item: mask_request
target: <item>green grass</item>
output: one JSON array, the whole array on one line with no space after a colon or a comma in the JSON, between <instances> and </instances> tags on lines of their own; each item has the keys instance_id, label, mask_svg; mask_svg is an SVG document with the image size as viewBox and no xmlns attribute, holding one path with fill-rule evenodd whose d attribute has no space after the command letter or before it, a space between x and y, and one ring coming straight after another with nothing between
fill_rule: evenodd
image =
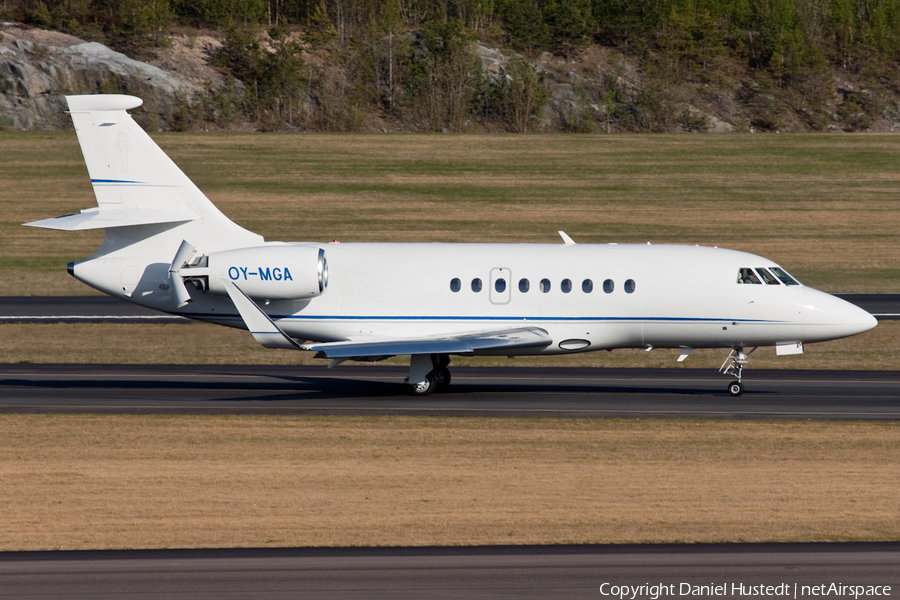
<instances>
[{"instance_id":1,"label":"green grass","mask_svg":"<svg viewBox=\"0 0 900 600\"><path fill-rule=\"evenodd\" d=\"M691 243L728 247L761 254L781 263L807 284L834 292L900 292L900 245L899 241L900 138L890 135L644 135L618 136L192 134L154 134L154 138L225 213L239 223L273 240L557 242L560 228L581 243ZM75 294L92 292L65 275L64 263L91 255L102 238L101 232L64 233L20 227L22 222L75 212L96 204L73 132L37 133L5 132L0 133L0 248L0 294Z\"/></svg>"}]
</instances>

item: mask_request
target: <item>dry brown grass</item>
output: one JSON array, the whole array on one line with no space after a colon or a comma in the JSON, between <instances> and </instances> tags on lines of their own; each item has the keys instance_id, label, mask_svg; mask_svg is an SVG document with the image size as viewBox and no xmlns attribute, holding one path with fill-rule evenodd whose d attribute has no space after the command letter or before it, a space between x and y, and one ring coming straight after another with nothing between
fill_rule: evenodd
<instances>
[{"instance_id":1,"label":"dry brown grass","mask_svg":"<svg viewBox=\"0 0 900 600\"><path fill-rule=\"evenodd\" d=\"M264 546L521 544L554 543L887 540L900 539L899 451L897 423L875 423L562 420L497 419L260 417L1 415L0 420L0 485L3 491L0 550Z\"/></svg>"},{"instance_id":2,"label":"dry brown grass","mask_svg":"<svg viewBox=\"0 0 900 600\"><path fill-rule=\"evenodd\" d=\"M564 229L578 242L666 242L717 245L761 254L781 263L808 284L835 292L875 291L900 293L900 211L898 207L900 137L886 135L796 136L542 136L169 134L156 136L160 144L229 217L271 239L366 241L499 241L558 242L557 229ZM65 275L65 263L92 254L102 234L37 231L19 226L24 221L74 212L95 204L73 132L20 134L0 133L0 248L0 294L81 294L93 292Z\"/></svg>"},{"instance_id":3,"label":"dry brown grass","mask_svg":"<svg viewBox=\"0 0 900 600\"><path fill-rule=\"evenodd\" d=\"M900 446L896 423L753 422L379 418L0 415L0 550L69 548L722 541L881 540L900 538ZM900 292L900 213L897 209L900 139L893 136L434 136L212 135L159 135L160 143L226 214L270 239L366 241L558 241L557 228L581 242L667 242L718 245L762 254L784 264L806 283L832 291ZM19 223L89 208L94 200L73 133L0 134L0 295L93 293L65 273L65 262L90 255L101 242L98 231L70 234L25 228ZM2 325L0 361L7 362L292 364L314 361L308 353L263 350L247 333L209 325ZM803 357L781 357L763 349L752 356L751 368L896 368L900 361L900 323L886 322L864 336L809 347ZM676 366L674 352L617 351L556 358L519 358L517 365ZM718 368L724 353L698 350L682 367ZM471 359L453 364L510 364L506 359Z\"/></svg>"},{"instance_id":4,"label":"dry brown grass","mask_svg":"<svg viewBox=\"0 0 900 600\"><path fill-rule=\"evenodd\" d=\"M248 332L206 324L170 325L104 323L100 324L5 324L0 327L0 362L124 364L308 364L325 365L325 361L314 359L312 353L283 350L268 350L260 347ZM772 348L761 348L751 356L750 368L815 369L860 369L893 370L900 368L900 321L883 321L872 331L852 338L807 346L805 355L777 357ZM648 353L642 350L621 350L552 357L518 357L512 361L504 357L453 358L453 365L482 366L537 366L658 367L718 369L728 352L724 350L697 349L683 364L675 361L681 350L657 350ZM380 364L408 364L408 357L400 357Z\"/></svg>"}]
</instances>

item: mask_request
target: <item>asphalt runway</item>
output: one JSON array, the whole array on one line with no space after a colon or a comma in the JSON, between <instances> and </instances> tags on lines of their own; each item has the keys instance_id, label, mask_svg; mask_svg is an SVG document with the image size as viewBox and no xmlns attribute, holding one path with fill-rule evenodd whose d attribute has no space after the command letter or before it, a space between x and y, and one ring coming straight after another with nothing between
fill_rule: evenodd
<instances>
[{"instance_id":1,"label":"asphalt runway","mask_svg":"<svg viewBox=\"0 0 900 600\"><path fill-rule=\"evenodd\" d=\"M729 379L711 370L679 369L531 368L467 367L451 368L453 379L448 391L421 398L411 396L402 382L408 370L399 366L342 366L329 370L323 366L145 365L82 365L0 364L0 412L182 413L201 414L380 414L520 417L526 416L623 417L872 419L891 420L900 418L900 371L814 371L750 370L745 372L745 394L737 398L725 392Z\"/></svg>"},{"instance_id":2,"label":"asphalt runway","mask_svg":"<svg viewBox=\"0 0 900 600\"><path fill-rule=\"evenodd\" d=\"M111 296L86 296L64 297L0 297L0 323L110 322L155 323L191 323L189 319L166 314L139 306ZM900 294L836 294L840 297L863 308L881 320L900 318Z\"/></svg>"},{"instance_id":3,"label":"asphalt runway","mask_svg":"<svg viewBox=\"0 0 900 600\"><path fill-rule=\"evenodd\" d=\"M189 319L170 315L142 307L111 296L75 296L69 297L51 296L49 297L0 297L0 323L56 323L63 322L74 323L97 322L161 323L192 323Z\"/></svg>"},{"instance_id":4,"label":"asphalt runway","mask_svg":"<svg viewBox=\"0 0 900 600\"><path fill-rule=\"evenodd\" d=\"M760 597L749 586L786 584L782 598L820 597L830 585L892 586L879 597L897 597L900 583L900 543L818 544L732 544L673 546L595 546L339 549L249 549L0 553L0 598L269 598L393 598L613 598L618 586L663 584L671 592L658 597L721 598ZM748 370L745 377L746 393L737 399L725 394L728 379L710 371L678 369L454 368L451 390L424 398L409 397L402 382L407 368L386 366L294 367L273 366L49 365L0 365L0 412L42 412L238 414L392 414L512 417L516 416L872 419L893 420L900 417L900 372L864 372ZM187 322L106 297L0 299L0 322ZM855 299L881 319L900 316L900 296ZM647 587L633 597L652 598L653 591Z\"/></svg>"},{"instance_id":5,"label":"asphalt runway","mask_svg":"<svg viewBox=\"0 0 900 600\"><path fill-rule=\"evenodd\" d=\"M831 584L870 587L884 598L900 596L900 543L823 544L552 546L448 548L265 549L17 553L0 554L0 598L67 599L123 598L248 599L310 598L334 600L353 599L489 598L494 599L582 599L615 598L618 586L666 585L666 593L659 598L765 597L756 586L771 586L778 598L855 597L849 593L823 594ZM633 597L652 599L649 589Z\"/></svg>"}]
</instances>

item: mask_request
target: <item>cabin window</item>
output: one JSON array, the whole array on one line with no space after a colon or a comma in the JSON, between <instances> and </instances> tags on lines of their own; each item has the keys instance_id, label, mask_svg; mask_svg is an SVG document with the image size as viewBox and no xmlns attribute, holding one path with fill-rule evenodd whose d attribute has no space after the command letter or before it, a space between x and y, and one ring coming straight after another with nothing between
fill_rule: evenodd
<instances>
[{"instance_id":1,"label":"cabin window","mask_svg":"<svg viewBox=\"0 0 900 600\"><path fill-rule=\"evenodd\" d=\"M450 287L451 291L455 293L460 291L461 289L461 282L459 278L453 278L450 283Z\"/></svg>"},{"instance_id":2,"label":"cabin window","mask_svg":"<svg viewBox=\"0 0 900 600\"><path fill-rule=\"evenodd\" d=\"M572 283L570 279L564 279L561 283L561 289L563 293L570 293L572 289Z\"/></svg>"},{"instance_id":3,"label":"cabin window","mask_svg":"<svg viewBox=\"0 0 900 600\"><path fill-rule=\"evenodd\" d=\"M609 294L613 292L615 287L614 284L613 280L609 279L608 279L604 281L603 285L603 289L605 293Z\"/></svg>"},{"instance_id":4,"label":"cabin window","mask_svg":"<svg viewBox=\"0 0 900 600\"><path fill-rule=\"evenodd\" d=\"M482 281L480 278L476 278L472 280L471 287L472 291L477 293L481 291L482 289Z\"/></svg>"},{"instance_id":5,"label":"cabin window","mask_svg":"<svg viewBox=\"0 0 900 600\"><path fill-rule=\"evenodd\" d=\"M529 291L530 287L530 283L528 279L524 279L524 278L519 281L518 286L520 292L522 293L526 293Z\"/></svg>"},{"instance_id":6,"label":"cabin window","mask_svg":"<svg viewBox=\"0 0 900 600\"><path fill-rule=\"evenodd\" d=\"M764 268L756 268L756 271L760 276L766 285L779 285L778 280L770 273Z\"/></svg>"},{"instance_id":7,"label":"cabin window","mask_svg":"<svg viewBox=\"0 0 900 600\"><path fill-rule=\"evenodd\" d=\"M624 285L624 289L626 293L630 294L634 292L636 287L635 281L631 279L630 279L626 281Z\"/></svg>"},{"instance_id":8,"label":"cabin window","mask_svg":"<svg viewBox=\"0 0 900 600\"><path fill-rule=\"evenodd\" d=\"M742 284L761 284L760 280L754 271L750 268L740 268L738 274L737 283Z\"/></svg>"},{"instance_id":9,"label":"cabin window","mask_svg":"<svg viewBox=\"0 0 900 600\"><path fill-rule=\"evenodd\" d=\"M547 279L542 279L540 282L540 291L543 293L547 293L549 292L551 288L551 284L549 280Z\"/></svg>"},{"instance_id":10,"label":"cabin window","mask_svg":"<svg viewBox=\"0 0 900 600\"><path fill-rule=\"evenodd\" d=\"M779 280L786 285L800 285L798 281L797 281L782 269L778 267L771 267L771 270Z\"/></svg>"},{"instance_id":11,"label":"cabin window","mask_svg":"<svg viewBox=\"0 0 900 600\"><path fill-rule=\"evenodd\" d=\"M507 285L505 279L500 278L495 281L495 291L499 293L505 292Z\"/></svg>"},{"instance_id":12,"label":"cabin window","mask_svg":"<svg viewBox=\"0 0 900 600\"><path fill-rule=\"evenodd\" d=\"M583 292L588 294L592 292L593 288L593 283L591 279L585 279L582 284L582 288Z\"/></svg>"}]
</instances>

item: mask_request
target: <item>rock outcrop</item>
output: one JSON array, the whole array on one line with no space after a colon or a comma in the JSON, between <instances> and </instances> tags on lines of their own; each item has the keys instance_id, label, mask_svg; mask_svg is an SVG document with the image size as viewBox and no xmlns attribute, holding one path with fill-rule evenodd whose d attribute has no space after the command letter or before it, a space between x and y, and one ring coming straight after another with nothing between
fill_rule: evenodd
<instances>
[{"instance_id":1,"label":"rock outcrop","mask_svg":"<svg viewBox=\"0 0 900 600\"><path fill-rule=\"evenodd\" d=\"M72 127L66 115L63 96L67 94L108 93L127 93L143 98L149 120L145 125L151 128L165 127L165 120L171 116L179 99L190 99L201 89L196 83L151 65L135 60L95 42L86 42L67 35L39 30L28 30L12 24L4 24L0 44L0 129L59 129Z\"/></svg>"},{"instance_id":2,"label":"rock outcrop","mask_svg":"<svg viewBox=\"0 0 900 600\"><path fill-rule=\"evenodd\" d=\"M72 126L65 113L64 94L127 93L143 98L144 107L135 111L135 118L148 130L170 129L202 93L222 87L224 75L212 67L209 60L221 43L212 37L177 36L170 39L170 45L160 51L155 66L132 59L101 44L82 40L67 34L3 23L0 32L0 129L66 129ZM636 106L645 86L638 68L618 53L603 50L586 54L583 60L570 62L546 53L528 63L540 76L547 100L540 114L529 129L535 131L590 131L597 128L620 132L623 115L635 123L623 130L640 129L641 110ZM682 117L677 129L724 132L736 129L704 107L685 100L672 103L671 110ZM511 62L525 60L523 56L475 42L472 50L484 77L494 81L507 77ZM410 129L400 122L390 129Z\"/></svg>"}]
</instances>

